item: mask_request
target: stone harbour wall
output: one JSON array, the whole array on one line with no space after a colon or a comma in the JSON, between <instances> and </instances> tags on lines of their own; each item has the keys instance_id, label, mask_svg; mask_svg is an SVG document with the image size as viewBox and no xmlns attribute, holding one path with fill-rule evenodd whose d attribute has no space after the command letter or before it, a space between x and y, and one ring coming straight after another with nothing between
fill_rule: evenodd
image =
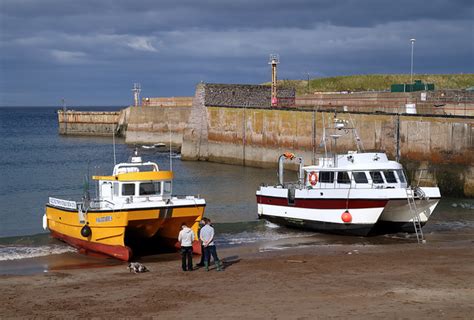
<instances>
[{"instance_id":1,"label":"stone harbour wall","mask_svg":"<svg viewBox=\"0 0 474 320\"><path fill-rule=\"evenodd\" d=\"M259 167L276 167L278 156L284 152L289 151L304 157L306 163L310 163L324 153L321 143L323 136L323 127L331 126L335 113L327 111L248 107L229 107L206 105L206 84L201 84L197 89L188 124L184 132L182 155L183 160L201 160ZM474 196L474 117L402 115L374 113L343 112L336 114L338 118L346 120L357 128L364 147L365 151L385 151L392 160L396 157L397 127L399 125L401 160L410 175L415 179L415 173L422 169L426 171L427 183L436 183L441 187L443 194ZM344 136L337 140L337 151L355 150L354 137L350 135ZM328 147L334 150L335 146L328 140Z\"/></svg>"},{"instance_id":2,"label":"stone harbour wall","mask_svg":"<svg viewBox=\"0 0 474 320\"><path fill-rule=\"evenodd\" d=\"M68 111L58 110L59 134L66 135L82 135L105 136L112 135L118 124L121 113L120 111L108 112L82 111L66 110Z\"/></svg>"},{"instance_id":3,"label":"stone harbour wall","mask_svg":"<svg viewBox=\"0 0 474 320\"><path fill-rule=\"evenodd\" d=\"M200 84L204 89L204 105L209 106L246 107L271 108L271 87L262 85L221 84ZM295 89L279 89L277 95L279 102L279 106L290 106L295 104Z\"/></svg>"},{"instance_id":4,"label":"stone harbour wall","mask_svg":"<svg viewBox=\"0 0 474 320\"><path fill-rule=\"evenodd\" d=\"M190 107L175 106L169 107L155 106L130 107L129 115L125 135L125 141L129 144L151 144L162 143L169 144L171 139L171 144L176 147L181 147L182 143L183 135L184 130L188 122L189 115L191 111Z\"/></svg>"}]
</instances>

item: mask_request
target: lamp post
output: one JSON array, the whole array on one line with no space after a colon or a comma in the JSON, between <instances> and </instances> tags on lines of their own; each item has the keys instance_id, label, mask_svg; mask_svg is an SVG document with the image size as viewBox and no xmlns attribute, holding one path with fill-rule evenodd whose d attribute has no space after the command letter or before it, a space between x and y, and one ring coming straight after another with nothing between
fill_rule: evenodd
<instances>
[{"instance_id":1,"label":"lamp post","mask_svg":"<svg viewBox=\"0 0 474 320\"><path fill-rule=\"evenodd\" d=\"M310 90L310 76L309 72L306 73L307 77L307 94L309 94Z\"/></svg>"},{"instance_id":2,"label":"lamp post","mask_svg":"<svg viewBox=\"0 0 474 320\"><path fill-rule=\"evenodd\" d=\"M411 40L410 38L411 46L411 76L410 80L411 79L410 83L413 83L413 62L414 58L413 60L414 52L414 44L416 40L417 39L413 38Z\"/></svg>"}]
</instances>

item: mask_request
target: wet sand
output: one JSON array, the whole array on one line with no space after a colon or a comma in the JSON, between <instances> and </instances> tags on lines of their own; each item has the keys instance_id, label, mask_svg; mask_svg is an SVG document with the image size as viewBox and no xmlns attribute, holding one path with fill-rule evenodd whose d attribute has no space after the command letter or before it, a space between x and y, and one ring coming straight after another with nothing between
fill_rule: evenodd
<instances>
[{"instance_id":1,"label":"wet sand","mask_svg":"<svg viewBox=\"0 0 474 320\"><path fill-rule=\"evenodd\" d=\"M220 257L224 259L226 267L224 272L197 270L190 272L181 272L177 254L162 255L157 258L149 257L142 262L152 271L140 274L129 273L125 264L98 268L61 268L40 274L0 276L0 318L151 318L170 319L185 318L244 319L381 319L417 318L422 319L471 319L474 312L474 254L472 237L468 236L464 239L446 242L428 238L428 244L418 245L410 241L397 244L363 245L286 245L286 249L266 251L263 246L234 248L219 251Z\"/></svg>"}]
</instances>

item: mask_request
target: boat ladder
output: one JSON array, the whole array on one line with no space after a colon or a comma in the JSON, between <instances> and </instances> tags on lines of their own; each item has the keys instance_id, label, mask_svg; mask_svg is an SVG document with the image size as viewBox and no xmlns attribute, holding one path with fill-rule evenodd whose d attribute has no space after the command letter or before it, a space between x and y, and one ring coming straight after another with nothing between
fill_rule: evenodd
<instances>
[{"instance_id":1,"label":"boat ladder","mask_svg":"<svg viewBox=\"0 0 474 320\"><path fill-rule=\"evenodd\" d=\"M424 237L422 229L420 216L416 205L415 198L415 191L411 186L407 188L406 187L407 202L408 200L409 209L412 215L413 219L413 224L417 239L418 243L426 243L426 241Z\"/></svg>"}]
</instances>

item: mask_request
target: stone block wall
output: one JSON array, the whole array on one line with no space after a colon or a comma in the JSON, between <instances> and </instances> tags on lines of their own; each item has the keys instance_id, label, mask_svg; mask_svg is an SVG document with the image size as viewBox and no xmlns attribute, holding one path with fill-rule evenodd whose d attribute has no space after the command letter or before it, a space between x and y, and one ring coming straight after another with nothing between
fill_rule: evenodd
<instances>
[{"instance_id":1,"label":"stone block wall","mask_svg":"<svg viewBox=\"0 0 474 320\"><path fill-rule=\"evenodd\" d=\"M416 104L416 114L433 115L447 115L474 116L474 93L460 90L442 90L444 91L401 93L379 92L334 93L322 93L297 96L295 102L295 108L327 110L332 109L340 111L361 112L407 113L406 104Z\"/></svg>"},{"instance_id":2,"label":"stone block wall","mask_svg":"<svg viewBox=\"0 0 474 320\"><path fill-rule=\"evenodd\" d=\"M130 107L128 116L126 134L125 132L126 143L131 144L149 144L162 143L169 144L171 138L172 145L176 147L181 147L183 137L183 133L188 122L189 115L191 111L191 107L179 107L175 106L171 107L151 106L145 107Z\"/></svg>"},{"instance_id":3,"label":"stone block wall","mask_svg":"<svg viewBox=\"0 0 474 320\"><path fill-rule=\"evenodd\" d=\"M114 112L104 112L82 111L67 110L65 113L63 110L58 110L59 134L70 135L88 135L105 136L112 135L117 126L121 112L120 111Z\"/></svg>"},{"instance_id":4,"label":"stone block wall","mask_svg":"<svg viewBox=\"0 0 474 320\"><path fill-rule=\"evenodd\" d=\"M204 93L205 97L204 104L208 106L247 107L252 107L267 108L271 107L271 87L262 85L251 85L229 84L202 84L204 87ZM277 95L279 102L278 106L293 106L295 98L295 89L279 89Z\"/></svg>"},{"instance_id":5,"label":"stone block wall","mask_svg":"<svg viewBox=\"0 0 474 320\"><path fill-rule=\"evenodd\" d=\"M307 163L311 163L325 151L320 145L323 138L323 127L329 127L332 123L335 113L322 110L265 108L249 106L251 101L237 100L238 104L243 104L247 107L230 107L232 100L227 101L225 106L207 105L208 101L215 103L219 102L218 91L214 91L210 101L207 97L206 85L202 84L197 89L189 122L184 134L182 154L183 159L194 160L203 160L233 164L261 167L276 167L278 156L284 152L291 151L303 157ZM428 169L428 176L442 187L443 194L474 196L474 122L472 117L432 116L402 115L378 113L357 113L344 112L337 115L339 119L344 119L356 127L366 151L385 151L392 160L396 155L397 122L400 130L401 161L412 177L419 168ZM348 135L337 140L338 153L355 149L354 136ZM337 148L328 140L328 146L330 150Z\"/></svg>"},{"instance_id":6,"label":"stone block wall","mask_svg":"<svg viewBox=\"0 0 474 320\"><path fill-rule=\"evenodd\" d=\"M147 97L142 99L142 106L145 107L151 106L170 107L191 107L193 98L191 97L155 97L149 98Z\"/></svg>"}]
</instances>

